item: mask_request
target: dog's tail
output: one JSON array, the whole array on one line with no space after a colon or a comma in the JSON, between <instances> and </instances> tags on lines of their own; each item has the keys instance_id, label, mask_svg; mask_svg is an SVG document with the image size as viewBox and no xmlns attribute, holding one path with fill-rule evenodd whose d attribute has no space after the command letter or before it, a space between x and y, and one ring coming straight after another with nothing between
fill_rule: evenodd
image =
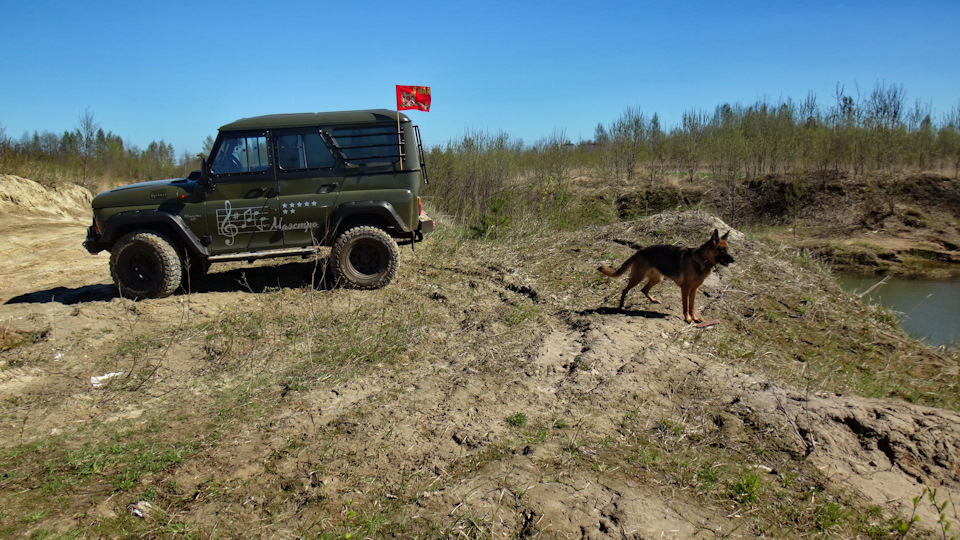
<instances>
[{"instance_id":1,"label":"dog's tail","mask_svg":"<svg viewBox=\"0 0 960 540\"><path fill-rule=\"evenodd\" d=\"M614 278L622 276L628 269L630 265L630 259L629 259L621 265L617 270L605 265L601 265L598 269L601 273L605 274L606 276Z\"/></svg>"}]
</instances>

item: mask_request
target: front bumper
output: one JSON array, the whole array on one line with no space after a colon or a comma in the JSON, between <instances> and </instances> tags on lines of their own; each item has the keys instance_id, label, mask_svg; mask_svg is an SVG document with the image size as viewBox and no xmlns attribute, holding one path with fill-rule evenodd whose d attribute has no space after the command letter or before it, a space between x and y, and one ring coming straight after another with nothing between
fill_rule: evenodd
<instances>
[{"instance_id":1,"label":"front bumper","mask_svg":"<svg viewBox=\"0 0 960 540\"><path fill-rule=\"evenodd\" d=\"M87 236L82 245L90 253L95 255L109 248L105 243L101 242L101 237L95 226L90 226L87 232Z\"/></svg>"}]
</instances>

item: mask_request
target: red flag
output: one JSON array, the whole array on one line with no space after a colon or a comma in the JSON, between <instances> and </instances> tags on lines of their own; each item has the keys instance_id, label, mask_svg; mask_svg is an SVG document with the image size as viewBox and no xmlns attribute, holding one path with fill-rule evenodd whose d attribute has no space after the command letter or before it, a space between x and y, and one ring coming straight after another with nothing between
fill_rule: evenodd
<instances>
[{"instance_id":1,"label":"red flag","mask_svg":"<svg viewBox=\"0 0 960 540\"><path fill-rule=\"evenodd\" d=\"M397 110L415 109L427 112L429 112L431 103L431 94L429 86L406 86L396 85L397 101Z\"/></svg>"}]
</instances>

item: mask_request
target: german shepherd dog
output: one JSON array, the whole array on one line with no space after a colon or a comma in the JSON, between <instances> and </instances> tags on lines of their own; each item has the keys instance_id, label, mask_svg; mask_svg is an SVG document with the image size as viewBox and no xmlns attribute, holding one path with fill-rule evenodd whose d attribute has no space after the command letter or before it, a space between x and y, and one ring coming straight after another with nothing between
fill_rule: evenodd
<instances>
[{"instance_id":1,"label":"german shepherd dog","mask_svg":"<svg viewBox=\"0 0 960 540\"><path fill-rule=\"evenodd\" d=\"M597 270L610 277L619 277L629 271L629 280L621 296L619 307L622 311L627 293L646 278L647 282L641 290L652 303L660 302L649 295L650 289L666 277L674 281L681 289L684 319L688 323L703 321L695 315L694 307L695 297L699 288L717 264L727 266L736 261L728 252L727 238L729 231L721 237L715 228L711 238L698 248L687 248L670 245L656 245L642 248L622 264L619 269L615 270L605 265L600 266Z\"/></svg>"}]
</instances>

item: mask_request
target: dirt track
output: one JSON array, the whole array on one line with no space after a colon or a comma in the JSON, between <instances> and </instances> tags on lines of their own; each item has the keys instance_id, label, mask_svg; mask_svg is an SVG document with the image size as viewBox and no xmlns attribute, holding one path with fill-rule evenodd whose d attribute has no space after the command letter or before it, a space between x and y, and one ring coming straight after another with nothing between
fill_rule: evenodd
<instances>
[{"instance_id":1,"label":"dirt track","mask_svg":"<svg viewBox=\"0 0 960 540\"><path fill-rule=\"evenodd\" d=\"M939 487L942 500L960 500L960 415L898 401L820 394L779 386L761 375L691 346L698 331L678 321L679 293L661 285L664 307L641 304L625 314L604 307L584 308L579 298L546 298L508 262L488 265L483 273L460 274L441 257L417 258L406 249L398 289L413 280L432 280L436 303L459 306L464 321L438 322L420 336L430 356L407 355L399 365L359 371L335 384L322 383L290 393L282 387L262 414L231 425L219 441L200 439L197 454L177 467L142 480L144 486L164 482L195 498L169 510L201 531L279 537L300 535L315 523L334 528L346 518L328 512L357 502L401 504L408 523L446 524L448 531L469 533L472 527L489 528L497 538L540 534L550 538L706 538L755 535L757 529L739 527L748 508L733 501L708 503L690 489L608 455L611 447L629 448L641 437L660 437L658 449L695 443L707 457L758 470L770 478L785 476L799 460L819 471L825 497L846 497L905 517L924 484ZM133 303L117 298L107 271L107 253L91 257L80 245L88 219L82 193L72 201L37 191L31 207L23 201L35 186L16 180L21 199L10 203L11 177L2 178L9 194L0 193L0 327L7 336L21 336L27 343L0 353L0 444L4 449L73 431L77 426L152 419L152 408L181 411L183 423L166 427L182 434L207 421L182 412L207 406L195 381L210 367L211 350L227 345L192 337L190 328L222 319L226 313L265 309L273 301L234 285L208 285L196 295ZM142 392L104 395L91 387L90 378L115 369L102 363L135 328L168 327L187 314L190 322L166 351L161 371ZM507 341L521 339L502 327L466 315L485 301L538 310L538 333L522 355L502 360ZM123 516L130 501L109 493L75 493L62 515L49 515L44 526L64 531ZM542 439L509 444L517 435L504 420L519 411L547 432ZM706 308L727 291L729 274L720 273L705 284ZM595 248L628 255L626 247L602 240ZM250 368L270 372L270 357ZM772 454L750 453L761 442ZM928 527L937 520L921 508ZM584 273L595 267L592 260L583 261ZM210 485L221 485L219 496L211 495ZM345 291L342 302L361 298ZM617 283L600 294L616 295ZM598 466L578 466L585 458Z\"/></svg>"}]
</instances>

